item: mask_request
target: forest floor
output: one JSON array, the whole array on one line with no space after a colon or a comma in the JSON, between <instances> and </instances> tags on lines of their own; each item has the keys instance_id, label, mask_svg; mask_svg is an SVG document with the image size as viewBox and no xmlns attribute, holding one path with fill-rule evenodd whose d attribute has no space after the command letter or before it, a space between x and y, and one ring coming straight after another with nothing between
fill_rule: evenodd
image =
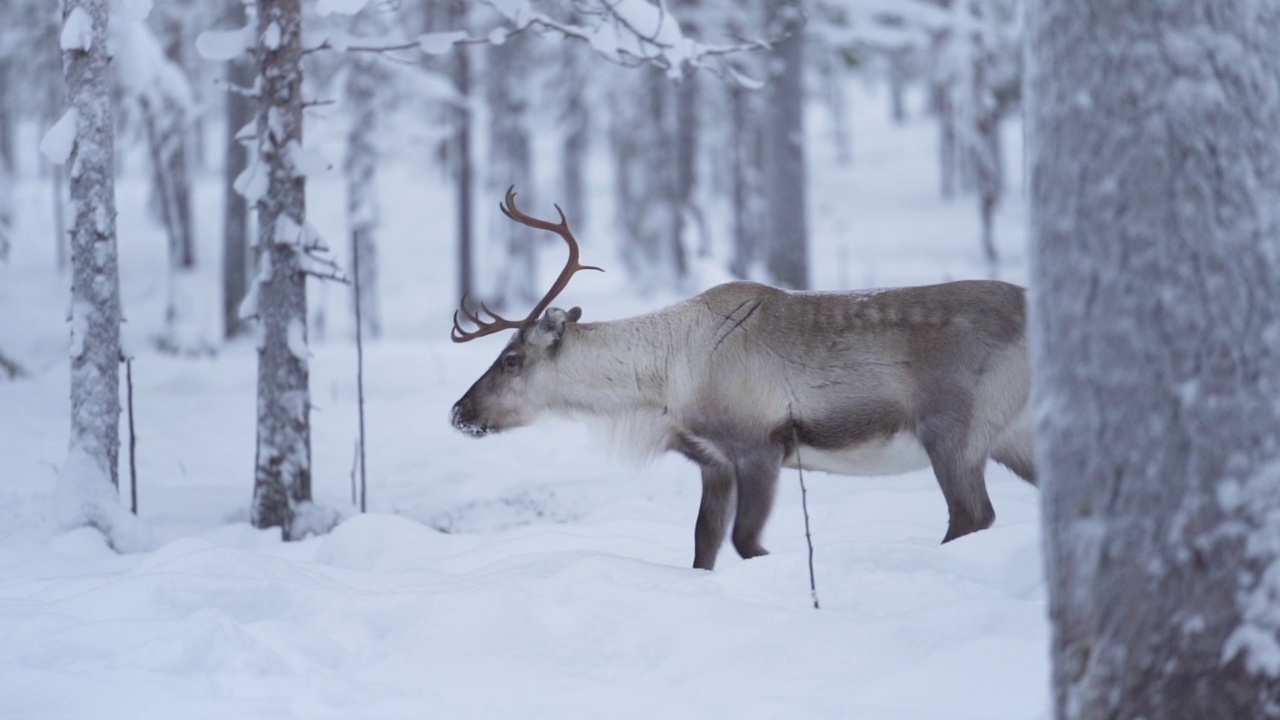
<instances>
[{"instance_id":1,"label":"forest floor","mask_svg":"<svg viewBox=\"0 0 1280 720\"><path fill-rule=\"evenodd\" d=\"M67 449L66 277L54 269L47 185L31 171L20 187L19 231L11 259L0 270L0 351L24 366L28 376L0 384L0 717L7 718L485 718L841 718L1019 720L1048 716L1048 639L1035 490L993 464L987 475L998 518L993 528L942 546L946 509L931 472L870 479L806 473L820 611L812 608L797 473L785 470L765 541L772 555L744 562L726 547L715 572L689 570L700 487L695 467L674 456L638 468L619 460L580 426L558 422L475 441L450 428L447 410L497 354L502 338L455 346L446 339L454 298L450 193L440 178L410 169L404 161L383 178L382 292L388 337L366 348L369 514L357 515L350 502L357 397L347 289L333 286L312 294L326 316L324 336L312 330L314 495L347 518L332 534L290 544L246 524L253 465L255 354L251 340L234 343L211 356L177 357L156 352L150 338L162 329L167 285L162 237L146 211L142 173L125 165L119 218L126 342L134 360L139 511L156 549L121 556L94 529L61 530L52 514L51 490ZM899 128L885 122L882 100L854 115L855 163L845 168L833 163L821 116L814 119L810 144L814 286L823 289L922 283L982 275L975 202L938 200L933 126L921 119ZM619 317L660 306L676 297L639 297L614 273L578 277L561 302L584 306L588 320ZM201 270L183 282L200 298L217 297L219 189L212 178L199 188ZM1006 279L1024 280L1023 203L1017 152L1010 152L1009 191L998 229ZM311 222L330 237L342 237L341 185L323 177L311 186ZM610 198L602 191L583 233L583 261L619 268L606 244ZM190 307L193 332L216 338L216 303ZM547 245L542 270L554 274L562 249ZM544 190L526 210L539 214L552 200ZM721 279L705 268L695 285Z\"/></svg>"}]
</instances>

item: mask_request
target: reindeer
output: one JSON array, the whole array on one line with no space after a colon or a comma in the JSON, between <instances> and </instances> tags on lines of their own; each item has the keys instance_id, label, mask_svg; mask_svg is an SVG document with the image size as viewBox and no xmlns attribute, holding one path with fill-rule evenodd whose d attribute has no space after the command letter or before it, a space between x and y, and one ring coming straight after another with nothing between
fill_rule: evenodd
<instances>
[{"instance_id":1,"label":"reindeer","mask_svg":"<svg viewBox=\"0 0 1280 720\"><path fill-rule=\"evenodd\" d=\"M695 530L693 567L711 570L732 518L732 544L744 559L767 554L759 541L772 505L780 469L788 466L848 475L894 475L932 466L950 514L944 543L991 526L996 517L983 478L988 457L1035 484L1032 435L1027 410L1031 374L1025 332L1025 290L999 281L961 281L929 286L847 292L791 292L751 282L727 282L655 313L593 324L580 322L581 310L548 307L578 271L600 269L579 263L579 247L562 210L556 223L527 216L516 207L513 187L499 207L513 221L560 235L569 246L569 258L561 274L526 318L512 322L486 308L460 311L477 329L464 331L455 312L451 339L461 343L509 329L516 331L493 364L452 408L452 425L475 437L531 424L545 413L604 419L640 453L678 452L701 467L702 495Z\"/></svg>"}]
</instances>

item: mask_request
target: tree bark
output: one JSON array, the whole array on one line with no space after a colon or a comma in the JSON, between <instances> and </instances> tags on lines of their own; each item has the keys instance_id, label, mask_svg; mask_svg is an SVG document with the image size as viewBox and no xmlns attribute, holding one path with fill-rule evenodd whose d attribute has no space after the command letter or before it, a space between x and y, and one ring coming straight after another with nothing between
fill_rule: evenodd
<instances>
[{"instance_id":1,"label":"tree bark","mask_svg":"<svg viewBox=\"0 0 1280 720\"><path fill-rule=\"evenodd\" d=\"M261 95L257 124L259 162L268 179L267 191L257 203L260 264L258 279L258 318L260 329L257 393L257 443L255 485L251 518L255 528L280 527L285 539L299 539L302 529L293 528L299 506L311 500L311 458L307 345L306 278L301 264L306 242L298 233L305 225L305 180L295 168L291 154L302 147L301 0L260 0L257 32Z\"/></svg>"},{"instance_id":2,"label":"tree bark","mask_svg":"<svg viewBox=\"0 0 1280 720\"><path fill-rule=\"evenodd\" d=\"M1032 224L1032 326L1037 427L1052 638L1054 702L1057 718L1280 718L1280 403L1280 144L1280 5L1242 0L1191 0L1173 5L1075 0L1035 0L1028 9L1029 160Z\"/></svg>"},{"instance_id":3,"label":"tree bark","mask_svg":"<svg viewBox=\"0 0 1280 720\"><path fill-rule=\"evenodd\" d=\"M87 47L64 49L63 58L69 104L78 117L76 137L70 158L70 194L75 214L71 234L72 288L71 317L71 420L70 453L87 455L105 479L118 487L120 330L121 314L115 227L114 159L114 128L112 100L111 58L107 48L108 12L106 0L66 0L63 10L64 22L75 23L86 17L92 31L86 36Z\"/></svg>"}]
</instances>

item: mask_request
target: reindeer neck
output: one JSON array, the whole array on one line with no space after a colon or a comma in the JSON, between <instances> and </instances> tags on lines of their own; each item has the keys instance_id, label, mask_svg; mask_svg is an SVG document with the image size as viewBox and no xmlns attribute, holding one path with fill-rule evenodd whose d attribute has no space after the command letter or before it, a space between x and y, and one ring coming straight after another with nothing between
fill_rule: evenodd
<instances>
[{"instance_id":1,"label":"reindeer neck","mask_svg":"<svg viewBox=\"0 0 1280 720\"><path fill-rule=\"evenodd\" d=\"M600 415L611 415L649 409L660 410L666 405L669 386L667 370L674 351L672 315L660 312L654 314L606 322L570 324L566 330L557 362L567 404L564 410Z\"/></svg>"}]
</instances>

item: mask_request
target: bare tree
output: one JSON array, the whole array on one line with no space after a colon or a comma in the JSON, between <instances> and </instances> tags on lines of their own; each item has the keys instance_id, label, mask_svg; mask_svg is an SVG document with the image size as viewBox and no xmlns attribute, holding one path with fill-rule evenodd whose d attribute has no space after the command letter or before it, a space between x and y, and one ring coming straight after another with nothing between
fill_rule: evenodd
<instances>
[{"instance_id":1,"label":"bare tree","mask_svg":"<svg viewBox=\"0 0 1280 720\"><path fill-rule=\"evenodd\" d=\"M1280 54L1280 5L1242 0L1191 0L1173 5L1066 0L1034 0L1028 9L1030 182L1033 220L1032 329L1052 639L1054 702L1057 718L1280 718L1280 466L1277 461L1280 414L1280 157Z\"/></svg>"}]
</instances>

